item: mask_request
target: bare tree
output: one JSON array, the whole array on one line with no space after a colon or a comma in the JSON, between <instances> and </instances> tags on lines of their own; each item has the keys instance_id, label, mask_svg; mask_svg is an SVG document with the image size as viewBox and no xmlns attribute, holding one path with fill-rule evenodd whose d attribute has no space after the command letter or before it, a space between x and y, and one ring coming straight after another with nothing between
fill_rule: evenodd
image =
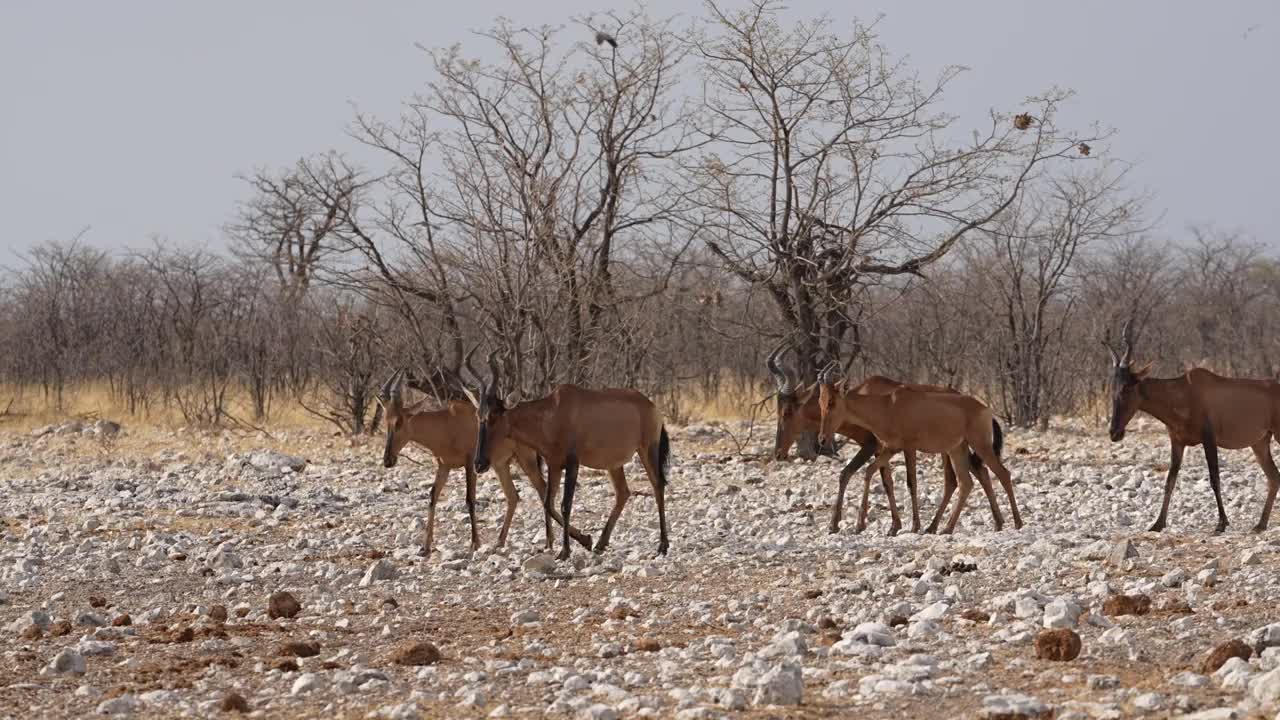
<instances>
[{"instance_id":1,"label":"bare tree","mask_svg":"<svg viewBox=\"0 0 1280 720\"><path fill-rule=\"evenodd\" d=\"M363 182L339 155L331 153L301 159L290 169L275 174L261 169L241 178L252 188L253 195L240 206L237 220L226 228L239 253L267 262L274 269L281 287L291 294L301 294L307 290L324 261L337 251L337 229L352 212Z\"/></svg>"},{"instance_id":2,"label":"bare tree","mask_svg":"<svg viewBox=\"0 0 1280 720\"><path fill-rule=\"evenodd\" d=\"M1117 240L1143 232L1143 198L1128 195L1122 186L1126 171L1105 167L1045 178L1022 194L997 220L981 231L982 242L968 255L969 272L986 280L980 297L989 302L986 314L1001 319L998 325L988 331L987 344L990 356L1002 371L999 385L1007 414L1017 425L1047 427L1051 414L1062 407L1063 395L1070 389L1065 375L1072 368L1068 332L1079 306L1079 276L1076 258L1098 243Z\"/></svg>"},{"instance_id":3,"label":"bare tree","mask_svg":"<svg viewBox=\"0 0 1280 720\"><path fill-rule=\"evenodd\" d=\"M974 230L987 226L1011 205L1048 161L1079 155L1079 144L1100 140L1059 131L1055 123L1057 107L1071 95L1058 90L1026 102L1035 121L1015 125L1007 114L992 113L987 126L966 143L954 143L956 119L938 109L946 89L962 68L949 67L933 82L923 82L901 62L894 62L879 43L873 28L856 24L847 35L838 34L826 18L783 28L778 2L758 0L744 10L730 13L712 1L697 48L707 75L707 108L713 119L704 132L717 143L691 171L697 182L703 236L724 267L746 282L766 289L800 350L801 370L811 374L816 355L838 356L847 336L856 339L850 351L859 354L856 311L866 300L861 291L895 276L920 276Z\"/></svg>"}]
</instances>

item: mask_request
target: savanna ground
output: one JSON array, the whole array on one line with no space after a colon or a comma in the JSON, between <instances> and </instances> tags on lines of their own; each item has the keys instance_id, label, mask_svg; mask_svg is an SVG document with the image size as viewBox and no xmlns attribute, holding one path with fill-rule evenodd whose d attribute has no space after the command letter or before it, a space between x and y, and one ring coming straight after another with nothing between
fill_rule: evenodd
<instances>
[{"instance_id":1,"label":"savanna ground","mask_svg":"<svg viewBox=\"0 0 1280 720\"><path fill-rule=\"evenodd\" d=\"M381 438L349 439L315 427L261 433L127 427L116 436L69 428L33 434L38 417L0 425L3 537L0 547L0 715L63 717L111 711L157 717L219 715L233 692L258 717L631 717L999 717L1168 717L1205 710L1268 718L1280 638L1257 630L1280 620L1280 534L1251 534L1266 484L1248 452L1224 454L1224 492L1233 526L1214 537L1212 502L1198 453L1189 451L1166 533L1143 532L1158 508L1168 450L1159 428L1143 423L1121 445L1112 445L1094 422L1069 422L1050 432L1011 431L1005 451L1027 527L995 533L982 491L976 488L955 536L885 535L888 516L883 493L876 491L868 532L853 529L860 483L852 484L844 529L827 533L837 464L769 462L770 418L759 419L752 438L741 421L672 428L674 453L668 497L672 552L658 558L655 503L637 464L626 469L634 492L607 552L595 557L578 546L567 564L541 556L542 520L530 487L519 479L522 498L507 548L493 548L504 501L492 473L480 476L481 549L471 554L460 472L453 476L437 516L435 555L417 556L431 470L428 455L419 449L392 471L380 467ZM584 472L573 523L596 535L611 504L610 484L600 473ZM1034 642L1047 623L1071 627L1083 641L1079 657L1061 663L1037 657ZM1236 638L1264 652L1205 676L1201 665L1214 647ZM927 521L942 489L936 461L922 462L922 514ZM1146 595L1152 604L1142 615L1104 614L1104 602L1115 595ZM268 595L287 590L302 604L293 618L268 617ZM432 643L435 657L405 658L413 643ZM300 473L281 467L292 461L267 449L307 460ZM1113 557L1128 540L1137 557Z\"/></svg>"}]
</instances>

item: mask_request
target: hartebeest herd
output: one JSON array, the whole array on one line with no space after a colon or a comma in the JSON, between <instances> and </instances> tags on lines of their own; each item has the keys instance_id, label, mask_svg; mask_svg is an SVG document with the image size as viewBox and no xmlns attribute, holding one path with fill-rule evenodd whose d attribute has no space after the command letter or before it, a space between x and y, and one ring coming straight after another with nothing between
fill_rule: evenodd
<instances>
[{"instance_id":1,"label":"hartebeest herd","mask_svg":"<svg viewBox=\"0 0 1280 720\"><path fill-rule=\"evenodd\" d=\"M476 475L494 467L507 502L497 545L504 546L519 497L509 467L514 459L537 492L543 506L546 549L554 548L553 520L562 526L561 560L569 556L571 539L599 553L604 550L631 493L622 468L636 455L647 474L658 511L660 555L670 547L665 500L670 444L661 413L652 401L637 391L559 385L543 398L521 402L517 391L502 395L496 352L488 356L489 380L479 381L471 364L472 350L464 361L478 392L464 391L470 402L451 401L443 409L425 410L426 399L404 405L405 371L395 372L377 395L386 417L385 467L395 467L401 450L410 441L428 449L436 458L436 476L430 491L422 552L431 554L436 506L451 469L464 468L472 550L481 545L475 518ZM871 479L880 474L891 516L890 536L902 529L889 463L896 452L904 453L914 532L921 532L916 473L917 451L942 455L944 493L926 532L935 533L955 492L955 504L941 532L953 533L976 478L987 496L996 531L1005 523L987 469L994 473L1003 488L1016 529L1023 525L1010 472L1002 461L1003 429L986 403L953 388L905 383L874 375L856 383L837 377L838 365L830 362L818 372L816 382L801 386L796 372L785 365L786 346L778 346L765 361L776 384L775 460L785 460L800 433L814 433L825 447L837 433L861 447L840 472L828 531L838 533L849 479L866 464L857 532L866 528ZM1131 418L1141 410L1165 423L1171 441L1171 456L1160 513L1150 530L1163 530L1186 446L1203 445L1218 514L1217 533L1229 526L1220 491L1218 448L1252 448L1268 480L1268 491L1255 532L1265 531L1280 483L1280 473L1271 457L1270 442L1280 427L1280 382L1225 378L1199 368L1174 378L1149 378L1150 365L1134 368L1132 327L1124 325L1122 354L1106 339L1113 363L1110 439L1119 443ZM596 543L571 525L571 514L580 465L608 472L614 491L614 504ZM564 485L559 511L553 506L562 476Z\"/></svg>"}]
</instances>

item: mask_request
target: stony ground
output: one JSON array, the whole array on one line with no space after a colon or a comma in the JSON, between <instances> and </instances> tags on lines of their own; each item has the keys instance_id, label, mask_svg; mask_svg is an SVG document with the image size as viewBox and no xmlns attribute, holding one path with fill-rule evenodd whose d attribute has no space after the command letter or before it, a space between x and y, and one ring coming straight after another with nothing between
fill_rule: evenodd
<instances>
[{"instance_id":1,"label":"stony ground","mask_svg":"<svg viewBox=\"0 0 1280 720\"><path fill-rule=\"evenodd\" d=\"M607 553L595 557L576 547L571 563L541 555L541 515L526 484L509 546L470 552L460 476L448 488L436 532L438 552L425 560L416 555L430 474L426 452L390 471L380 468L381 444L310 433L240 436L92 428L0 433L0 674L0 716L61 717L106 713L167 717L244 713L256 717L573 717L940 718L1280 717L1280 616L1280 530L1253 535L1265 481L1248 453L1225 453L1225 492L1233 527L1214 537L1212 503L1198 451L1189 451L1168 532L1144 533L1158 506L1168 450L1164 437L1149 425L1112 446L1097 428L1081 426L1047 433L1012 432L1006 449L1027 527L995 533L981 492L976 490L955 536L884 535L888 520L883 494L876 494L869 531L826 533L836 464L766 462L760 437L736 453L741 427L698 426L676 430L669 496L672 552L656 559L656 509L639 468L628 468L634 494ZM574 523L594 534L612 502L602 475L584 472ZM479 485L483 540L494 542L503 502L496 480L486 474ZM940 497L940 471L933 460L923 463L926 514Z\"/></svg>"}]
</instances>

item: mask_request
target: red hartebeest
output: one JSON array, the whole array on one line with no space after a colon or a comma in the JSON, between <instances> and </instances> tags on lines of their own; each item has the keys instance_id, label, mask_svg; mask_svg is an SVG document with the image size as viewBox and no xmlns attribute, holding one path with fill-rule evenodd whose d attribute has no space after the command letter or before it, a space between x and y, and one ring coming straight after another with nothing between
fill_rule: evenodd
<instances>
[{"instance_id":1,"label":"red hartebeest","mask_svg":"<svg viewBox=\"0 0 1280 720\"><path fill-rule=\"evenodd\" d=\"M1224 378L1204 369L1197 368L1173 378L1150 378L1150 364L1135 369L1132 363L1133 343L1131 322L1126 324L1122 333L1126 345L1122 356L1105 340L1113 361L1112 390L1112 408L1109 431L1110 439L1117 443L1124 438L1127 424L1138 411L1143 411L1161 421L1166 427L1171 442L1171 455L1160 513L1149 530L1160 531L1165 528L1171 500L1186 447L1202 444L1218 514L1216 533L1224 532L1229 523L1221 496L1218 448L1236 449L1251 448L1268 481L1268 488L1260 519L1252 531L1260 532L1266 529L1280 483L1280 474L1272 457L1270 443L1280 428L1280 383L1269 380Z\"/></svg>"},{"instance_id":2,"label":"red hartebeest","mask_svg":"<svg viewBox=\"0 0 1280 720\"><path fill-rule=\"evenodd\" d=\"M436 476L430 491L428 513L421 552L426 556L432 552L436 506L451 470L464 467L466 475L466 501L471 527L471 547L473 551L480 545L475 512L476 473L472 466L478 423L475 409L467 402L450 402L442 410L424 410L426 398L406 407L403 400L404 370L396 372L382 387L377 398L384 407L387 432L383 460L384 467L394 467L404 446L410 441L428 449L436 458ZM510 472L510 463L514 458L542 499L546 492L536 453L531 449L508 440L494 446L492 453L494 471L499 478L506 501L506 510L497 543L500 547L505 545L519 497ZM570 527L570 536L587 547L591 547L591 538ZM553 512L554 520L562 522L559 512Z\"/></svg>"},{"instance_id":3,"label":"red hartebeest","mask_svg":"<svg viewBox=\"0 0 1280 720\"><path fill-rule=\"evenodd\" d=\"M594 549L598 553L607 547L613 530L630 494L622 467L637 453L651 483L659 517L659 554L666 554L669 545L665 506L669 441L660 412L650 400L637 391L620 389L590 390L571 385L557 385L547 397L525 402L508 401L498 396L498 371L495 352L489 355L490 380L480 388L479 397L469 395L477 410L479 422L474 465L479 472L489 467L496 445L510 439L534 449L545 459L548 470L548 489L544 503L549 515L562 471L565 479L560 511L565 523L569 524L579 465L608 471L614 489L615 503ZM564 560L570 556L569 536L566 531L559 557ZM548 550L554 545L549 518L545 521Z\"/></svg>"},{"instance_id":4,"label":"red hartebeest","mask_svg":"<svg viewBox=\"0 0 1280 720\"><path fill-rule=\"evenodd\" d=\"M775 438L775 459L785 460L798 434L808 431L818 432L821 422L821 411L817 384L800 387L794 371L781 362L786 346L780 345L767 357L766 364L777 385L777 426ZM868 429L846 420L834 430L858 444L861 450L842 468L829 527L829 533L837 533L843 516L844 497L849 479L869 460L874 456L878 446L875 436ZM916 454L912 451L903 453L908 471L908 487L912 504L913 533L921 531L916 480ZM857 387L859 392L889 392L902 384L887 378L873 376ZM866 527L869 499L869 487L864 494L856 530L861 533ZM892 478L888 466L880 466L880 476L888 497L893 498ZM955 487L955 477L949 459L943 455L946 488ZM889 534L894 536L901 528L896 513ZM936 521L929 531L936 529Z\"/></svg>"},{"instance_id":5,"label":"red hartebeest","mask_svg":"<svg viewBox=\"0 0 1280 720\"><path fill-rule=\"evenodd\" d=\"M820 438L828 438L834 428L849 420L870 429L880 443L875 462L867 471L868 479L873 472L886 464L897 450L908 450L947 454L952 464L959 489L957 501L944 533L952 533L972 488L971 470L977 474L987 494L997 530L1002 527L1003 520L984 468L969 460L972 453L997 475L1009 500L1016 528L1021 528L1022 522L1014 497L1011 477L1000 458L1004 434L990 410L982 401L954 391L902 385L886 393L843 391L834 384L830 365L819 378L820 406L822 414ZM936 527L950 499L952 487L946 486L931 528ZM891 513L896 514L896 505L891 494L889 500Z\"/></svg>"}]
</instances>

